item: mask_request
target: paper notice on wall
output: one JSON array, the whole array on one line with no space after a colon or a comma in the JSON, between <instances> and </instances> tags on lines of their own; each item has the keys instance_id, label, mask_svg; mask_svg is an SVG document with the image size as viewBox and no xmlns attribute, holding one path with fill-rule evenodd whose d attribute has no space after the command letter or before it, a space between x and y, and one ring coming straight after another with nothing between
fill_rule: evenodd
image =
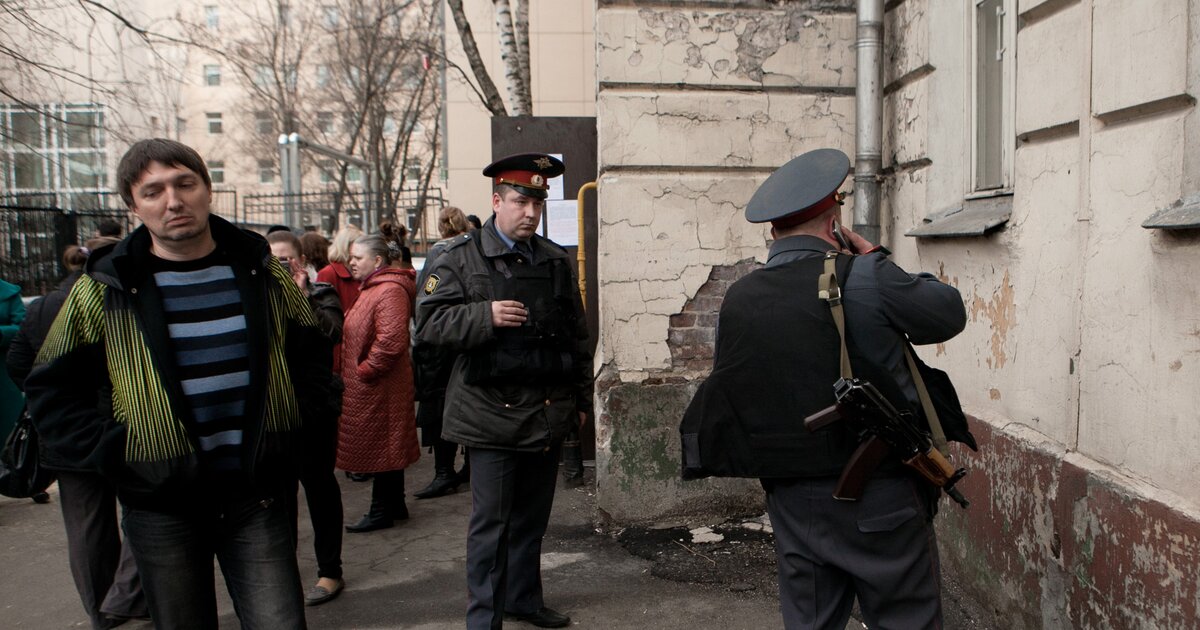
<instances>
[{"instance_id":1,"label":"paper notice on wall","mask_svg":"<svg viewBox=\"0 0 1200 630\"><path fill-rule=\"evenodd\" d=\"M564 199L564 175L549 179L549 187L547 199L550 200L560 200ZM563 160L563 155L551 153L550 155L560 160Z\"/></svg>"},{"instance_id":2,"label":"paper notice on wall","mask_svg":"<svg viewBox=\"0 0 1200 630\"><path fill-rule=\"evenodd\" d=\"M576 200L548 200L546 204L546 237L552 241L564 247L577 246L579 241L577 208L578 204Z\"/></svg>"}]
</instances>

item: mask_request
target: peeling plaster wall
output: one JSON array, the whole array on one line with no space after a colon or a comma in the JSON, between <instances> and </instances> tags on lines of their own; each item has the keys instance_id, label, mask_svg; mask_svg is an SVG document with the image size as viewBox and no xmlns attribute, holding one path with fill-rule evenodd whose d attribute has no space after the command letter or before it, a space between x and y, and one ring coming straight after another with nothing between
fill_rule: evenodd
<instances>
[{"instance_id":1,"label":"peeling plaster wall","mask_svg":"<svg viewBox=\"0 0 1200 630\"><path fill-rule=\"evenodd\" d=\"M981 441L981 454L958 454L972 471L962 489L976 501L966 513L948 506L939 522L947 574L974 590L1014 627L1147 628L1192 627L1200 605L1200 578L1194 569L1200 556L1200 437L1197 433L1200 290L1194 276L1200 262L1200 235L1145 230L1139 225L1152 213L1197 190L1199 164L1188 155L1196 140L1195 74L1200 6L1181 0L1129 3L1116 0L1020 2L1017 18L1012 212L1004 228L986 237L918 240L902 236L930 213L965 205L970 167L968 4L950 0L906 0L889 4L885 110L886 223L899 264L933 271L962 291L970 319L966 332L946 344L920 350L923 356L951 373Z\"/></svg>"},{"instance_id":2,"label":"peeling plaster wall","mask_svg":"<svg viewBox=\"0 0 1200 630\"><path fill-rule=\"evenodd\" d=\"M982 445L981 453L959 452L956 458L972 470L962 488L975 503L966 512L948 504L938 521L947 575L973 591L1013 628L1194 627L1200 608L1200 431L1196 431L1200 372L1200 231L1151 231L1139 226L1152 212L1200 190L1200 121L1195 104L1200 63L1200 4L1183 0L1018 0L1016 10L1011 216L1003 228L984 237L919 240L903 236L931 213L970 205L970 6L960 0L891 0L885 16L883 233L901 267L935 273L961 290L970 320L965 333L947 343L918 349L925 360L951 373ZM854 3L734 1L684 10L668 2L601 2L597 15L598 106L601 146L600 266L602 333L598 467L600 505L617 520L638 520L687 511L761 509L756 485L729 481L678 482L677 423L707 364L693 346L708 332L690 327L719 303L712 280L764 259L767 232L742 220L745 202L775 166L808 149L833 145L853 155Z\"/></svg>"},{"instance_id":3,"label":"peeling plaster wall","mask_svg":"<svg viewBox=\"0 0 1200 630\"><path fill-rule=\"evenodd\" d=\"M712 330L683 330L681 315L698 307L694 300L716 269L765 259L768 231L743 220L744 205L768 174L796 154L831 145L853 154L854 112L854 1L767 2L742 0L684 9L671 2L600 3L597 12L598 116L600 153L598 270L601 328L597 461L599 506L615 518L636 520L673 512L750 506L761 510L761 493L754 482L713 480L684 483L679 480L678 422L699 379L707 374L707 361L692 347ZM702 297L703 309L718 309L720 296Z\"/></svg>"}]
</instances>

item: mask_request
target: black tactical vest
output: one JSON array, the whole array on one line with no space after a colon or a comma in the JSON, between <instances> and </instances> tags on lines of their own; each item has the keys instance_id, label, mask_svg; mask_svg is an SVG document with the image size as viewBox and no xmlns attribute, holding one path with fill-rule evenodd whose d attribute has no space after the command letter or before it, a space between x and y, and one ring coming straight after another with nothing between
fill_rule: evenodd
<instances>
[{"instance_id":1,"label":"black tactical vest","mask_svg":"<svg viewBox=\"0 0 1200 630\"><path fill-rule=\"evenodd\" d=\"M560 383L572 378L575 322L572 309L573 287L570 271L565 260L557 258L536 265L522 255L515 252L488 259L494 300L515 300L524 304L528 312L528 318L523 326L495 328L493 341L466 354L464 382L474 385L548 385ZM481 239L475 239L479 254L483 258Z\"/></svg>"},{"instance_id":2,"label":"black tactical vest","mask_svg":"<svg viewBox=\"0 0 1200 630\"><path fill-rule=\"evenodd\" d=\"M721 307L713 372L697 391L686 412L681 425L684 479L714 476L770 478L829 476L838 475L860 440L842 421L810 434L802 424L805 417L835 403L832 386L839 377L840 341L828 304L818 298L817 281L823 266L822 258L816 257L756 270L730 287ZM849 256L838 259L838 278L847 278L850 260Z\"/></svg>"}]
</instances>

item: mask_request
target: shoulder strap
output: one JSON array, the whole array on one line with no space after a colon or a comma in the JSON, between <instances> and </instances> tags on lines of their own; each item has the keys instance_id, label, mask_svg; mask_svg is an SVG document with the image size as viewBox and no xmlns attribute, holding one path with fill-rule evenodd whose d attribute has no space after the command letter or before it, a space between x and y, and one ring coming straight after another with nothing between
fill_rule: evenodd
<instances>
[{"instance_id":1,"label":"shoulder strap","mask_svg":"<svg viewBox=\"0 0 1200 630\"><path fill-rule=\"evenodd\" d=\"M948 443L935 408L929 395L918 365L915 359L909 343L905 341L904 350L908 366L931 432L931 437L933 444L942 455L948 457Z\"/></svg>"},{"instance_id":2,"label":"shoulder strap","mask_svg":"<svg viewBox=\"0 0 1200 630\"><path fill-rule=\"evenodd\" d=\"M841 377L847 379L853 378L845 337L845 318L842 303L842 295L836 272L836 263L839 252L831 251L826 254L824 262L824 273L818 278L818 292L820 299L828 302L840 337L841 351ZM909 343L905 340L904 349L906 360L926 418L930 428L933 445L944 456L948 456L948 442Z\"/></svg>"},{"instance_id":3,"label":"shoulder strap","mask_svg":"<svg viewBox=\"0 0 1200 630\"><path fill-rule=\"evenodd\" d=\"M831 251L826 254L824 262L824 272L818 279L818 292L819 298L828 302L840 339L840 369L842 378L848 380L853 378L846 342L844 312L842 306L842 296L836 273L836 264L839 253L835 251Z\"/></svg>"}]
</instances>

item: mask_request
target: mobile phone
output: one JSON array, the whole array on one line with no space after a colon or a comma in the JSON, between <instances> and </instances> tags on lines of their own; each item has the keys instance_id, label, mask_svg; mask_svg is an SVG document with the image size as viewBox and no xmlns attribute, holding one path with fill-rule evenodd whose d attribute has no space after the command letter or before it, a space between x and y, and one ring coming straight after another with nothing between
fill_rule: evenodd
<instances>
[{"instance_id":1,"label":"mobile phone","mask_svg":"<svg viewBox=\"0 0 1200 630\"><path fill-rule=\"evenodd\" d=\"M841 226L839 222L835 220L833 223L832 230L833 235L841 248L848 251L853 254L857 254L858 253L854 247L850 245L850 244L841 231Z\"/></svg>"}]
</instances>

